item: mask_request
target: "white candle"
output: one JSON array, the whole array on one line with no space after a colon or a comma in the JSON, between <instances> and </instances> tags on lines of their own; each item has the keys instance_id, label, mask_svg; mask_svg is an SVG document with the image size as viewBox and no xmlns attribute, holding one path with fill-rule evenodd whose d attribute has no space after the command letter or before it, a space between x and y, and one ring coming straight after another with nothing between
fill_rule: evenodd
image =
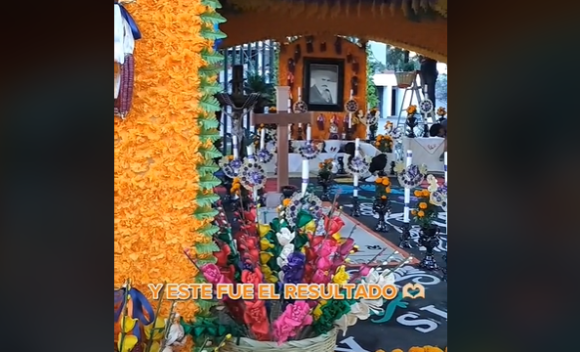
<instances>
[{"instance_id":1,"label":"white candle","mask_svg":"<svg viewBox=\"0 0 580 352\"><path fill-rule=\"evenodd\" d=\"M302 123L298 123L298 127L301 128L302 127Z\"/></svg>"},{"instance_id":2,"label":"white candle","mask_svg":"<svg viewBox=\"0 0 580 352\"><path fill-rule=\"evenodd\" d=\"M447 156L447 152L444 152L444 179L446 186L447 184L448 178L447 167L448 163Z\"/></svg>"},{"instance_id":3,"label":"white candle","mask_svg":"<svg viewBox=\"0 0 580 352\"><path fill-rule=\"evenodd\" d=\"M360 175L356 174L353 177L353 197L357 198L358 196L358 192L359 176ZM360 155L359 149L360 147L360 140L361 139L357 138L355 140L355 157L359 157Z\"/></svg>"},{"instance_id":4,"label":"white candle","mask_svg":"<svg viewBox=\"0 0 580 352\"><path fill-rule=\"evenodd\" d=\"M235 136L232 136L232 141L233 155L234 159L238 159L239 157L238 149L238 145L237 136L233 135Z\"/></svg>"},{"instance_id":5,"label":"white candle","mask_svg":"<svg viewBox=\"0 0 580 352\"><path fill-rule=\"evenodd\" d=\"M350 93L350 97L352 100L353 96L353 91L351 88Z\"/></svg>"},{"instance_id":6,"label":"white candle","mask_svg":"<svg viewBox=\"0 0 580 352\"><path fill-rule=\"evenodd\" d=\"M307 127L306 135L306 139L307 141L311 141L312 140L311 131L311 127L309 124Z\"/></svg>"},{"instance_id":7,"label":"white candle","mask_svg":"<svg viewBox=\"0 0 580 352\"><path fill-rule=\"evenodd\" d=\"M288 100L288 112L292 112L292 101L290 97Z\"/></svg>"},{"instance_id":8,"label":"white candle","mask_svg":"<svg viewBox=\"0 0 580 352\"><path fill-rule=\"evenodd\" d=\"M248 157L251 157L249 158L253 157L253 148L250 144L250 146L247 146L247 153Z\"/></svg>"},{"instance_id":9,"label":"white candle","mask_svg":"<svg viewBox=\"0 0 580 352\"><path fill-rule=\"evenodd\" d=\"M355 156L358 157L360 156L359 147L360 149L360 138L356 138L355 141Z\"/></svg>"},{"instance_id":10,"label":"white candle","mask_svg":"<svg viewBox=\"0 0 580 352\"><path fill-rule=\"evenodd\" d=\"M352 128L352 113L349 113L349 117L348 126L350 128Z\"/></svg>"},{"instance_id":11,"label":"white candle","mask_svg":"<svg viewBox=\"0 0 580 352\"><path fill-rule=\"evenodd\" d=\"M427 93L428 91L428 86L426 83L424 86L424 92Z\"/></svg>"},{"instance_id":12,"label":"white candle","mask_svg":"<svg viewBox=\"0 0 580 352\"><path fill-rule=\"evenodd\" d=\"M263 128L261 129L260 144L260 148L261 150L265 149L265 129Z\"/></svg>"},{"instance_id":13,"label":"white candle","mask_svg":"<svg viewBox=\"0 0 580 352\"><path fill-rule=\"evenodd\" d=\"M306 192L307 188L309 179L309 160L307 159L303 159L302 164L302 194L303 196Z\"/></svg>"},{"instance_id":14,"label":"white candle","mask_svg":"<svg viewBox=\"0 0 580 352\"><path fill-rule=\"evenodd\" d=\"M409 214L410 194L410 188L405 187L404 192L404 223L409 223ZM408 168L412 163L412 150L407 150L406 159L406 168Z\"/></svg>"},{"instance_id":15,"label":"white candle","mask_svg":"<svg viewBox=\"0 0 580 352\"><path fill-rule=\"evenodd\" d=\"M298 87L298 97L301 98L301 87Z\"/></svg>"}]
</instances>

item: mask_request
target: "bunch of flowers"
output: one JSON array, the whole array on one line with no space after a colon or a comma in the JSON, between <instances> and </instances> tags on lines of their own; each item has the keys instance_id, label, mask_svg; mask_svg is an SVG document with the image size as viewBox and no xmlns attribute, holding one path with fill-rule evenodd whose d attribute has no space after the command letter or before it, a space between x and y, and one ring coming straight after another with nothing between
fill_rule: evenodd
<instances>
[{"instance_id":1,"label":"bunch of flowers","mask_svg":"<svg viewBox=\"0 0 580 352\"><path fill-rule=\"evenodd\" d=\"M380 177L375 180L376 185L375 186L375 198L377 199L386 200L391 192L391 183L388 177Z\"/></svg>"},{"instance_id":2,"label":"bunch of flowers","mask_svg":"<svg viewBox=\"0 0 580 352\"><path fill-rule=\"evenodd\" d=\"M407 352L447 352L447 346L444 350L438 347L426 345L427 346L419 347L413 347L409 348ZM392 352L406 352L403 350L398 348L391 351ZM385 352L384 350L380 349L375 352Z\"/></svg>"},{"instance_id":3,"label":"bunch of flowers","mask_svg":"<svg viewBox=\"0 0 580 352\"><path fill-rule=\"evenodd\" d=\"M447 113L445 108L443 107L439 107L436 113L437 113L438 116L440 116L440 118L444 118L445 117Z\"/></svg>"},{"instance_id":4,"label":"bunch of flowers","mask_svg":"<svg viewBox=\"0 0 580 352\"><path fill-rule=\"evenodd\" d=\"M328 180L331 178L332 174L332 167L333 159L325 159L323 162L319 163L319 165L318 176L319 180Z\"/></svg>"},{"instance_id":5,"label":"bunch of flowers","mask_svg":"<svg viewBox=\"0 0 580 352\"><path fill-rule=\"evenodd\" d=\"M232 182L232 184L230 190L230 195L235 196L240 196L243 188L242 187L239 178L235 177Z\"/></svg>"},{"instance_id":6,"label":"bunch of flowers","mask_svg":"<svg viewBox=\"0 0 580 352\"><path fill-rule=\"evenodd\" d=\"M214 235L214 239L220 250L214 253L217 263L196 264L209 284L250 284L255 286L254 292L258 292L258 285L269 283L271 290L280 297L269 301L256 296L237 299L226 297L217 300L218 307L214 314L226 329L235 336L247 337L259 341L276 341L281 344L287 341L309 338L328 332L337 326L342 329L354 324L355 320L368 318L368 302L343 299L317 299L301 300L284 297L284 286L294 284L337 284L339 288L346 283L355 283L370 272L364 265L358 275L349 276L345 266L349 255L357 250L351 235L344 237L340 232L344 225L335 203L329 211L323 209L319 198L308 192L304 195L297 193L279 207L278 217L267 224L258 224L256 208L239 211L236 230Z\"/></svg>"},{"instance_id":7,"label":"bunch of flowers","mask_svg":"<svg viewBox=\"0 0 580 352\"><path fill-rule=\"evenodd\" d=\"M409 118L415 117L415 115L417 112L417 106L415 105L410 105L406 110L408 116L406 117Z\"/></svg>"},{"instance_id":8,"label":"bunch of flowers","mask_svg":"<svg viewBox=\"0 0 580 352\"><path fill-rule=\"evenodd\" d=\"M416 208L411 210L411 213L415 222L420 225L421 228L429 228L437 217L438 213L438 209L436 205L432 204L430 199L431 193L427 190L415 190L414 195L417 199Z\"/></svg>"},{"instance_id":9,"label":"bunch of flowers","mask_svg":"<svg viewBox=\"0 0 580 352\"><path fill-rule=\"evenodd\" d=\"M377 149L383 153L392 153L393 151L393 147L394 143L393 138L389 135L378 135L376 139L375 145Z\"/></svg>"}]
</instances>

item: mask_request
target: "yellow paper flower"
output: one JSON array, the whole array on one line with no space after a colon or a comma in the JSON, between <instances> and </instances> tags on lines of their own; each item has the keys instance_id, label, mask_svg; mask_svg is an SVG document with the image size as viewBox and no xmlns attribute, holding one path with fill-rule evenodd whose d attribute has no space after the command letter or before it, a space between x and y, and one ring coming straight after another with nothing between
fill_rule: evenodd
<instances>
[{"instance_id":1,"label":"yellow paper flower","mask_svg":"<svg viewBox=\"0 0 580 352\"><path fill-rule=\"evenodd\" d=\"M422 195L422 191L420 190L415 190L414 192L414 196L417 197L421 197Z\"/></svg>"},{"instance_id":2,"label":"yellow paper flower","mask_svg":"<svg viewBox=\"0 0 580 352\"><path fill-rule=\"evenodd\" d=\"M266 238L262 238L260 241L260 247L262 251L268 251L266 250L276 247Z\"/></svg>"},{"instance_id":3,"label":"yellow paper flower","mask_svg":"<svg viewBox=\"0 0 580 352\"><path fill-rule=\"evenodd\" d=\"M260 237L262 237L266 236L271 229L269 225L258 224L258 232Z\"/></svg>"},{"instance_id":4,"label":"yellow paper flower","mask_svg":"<svg viewBox=\"0 0 580 352\"><path fill-rule=\"evenodd\" d=\"M156 341L160 341L163 338L164 334L165 323L165 319L161 318L162 317L157 317L154 323L149 324L144 327L144 331L146 339L152 339ZM151 333L152 334L153 327L155 327L155 331L152 337Z\"/></svg>"},{"instance_id":5,"label":"yellow paper flower","mask_svg":"<svg viewBox=\"0 0 580 352\"><path fill-rule=\"evenodd\" d=\"M424 347L424 352L443 352L443 350L437 347L433 346L427 346L429 345L425 346Z\"/></svg>"},{"instance_id":6,"label":"yellow paper flower","mask_svg":"<svg viewBox=\"0 0 580 352\"><path fill-rule=\"evenodd\" d=\"M310 221L309 223L305 225L304 230L308 233L315 233L317 225L316 225L315 221Z\"/></svg>"},{"instance_id":7,"label":"yellow paper flower","mask_svg":"<svg viewBox=\"0 0 580 352\"><path fill-rule=\"evenodd\" d=\"M136 323L139 320L129 317L122 316L120 320L120 325L125 327L124 328L125 333L130 333L133 329L134 328Z\"/></svg>"},{"instance_id":8,"label":"yellow paper flower","mask_svg":"<svg viewBox=\"0 0 580 352\"><path fill-rule=\"evenodd\" d=\"M265 278L265 281L270 283L274 283L278 282L278 278L274 275L270 267L266 265L262 265L261 268L261 270Z\"/></svg>"},{"instance_id":9,"label":"yellow paper flower","mask_svg":"<svg viewBox=\"0 0 580 352\"><path fill-rule=\"evenodd\" d=\"M124 336L124 340L122 340L121 335L122 334L119 334L118 341L117 345L119 352L128 352L132 350L136 346L138 342L138 338L136 336L132 335L126 335ZM123 342L122 345L122 349L121 346L121 342Z\"/></svg>"},{"instance_id":10,"label":"yellow paper flower","mask_svg":"<svg viewBox=\"0 0 580 352\"><path fill-rule=\"evenodd\" d=\"M159 342L155 341L153 342L152 342L151 346L151 350L149 351L154 352L159 352L160 350L160 346Z\"/></svg>"},{"instance_id":11,"label":"yellow paper flower","mask_svg":"<svg viewBox=\"0 0 580 352\"><path fill-rule=\"evenodd\" d=\"M333 277L333 282L340 285L344 285L344 284L348 283L349 278L350 278L348 273L347 273L345 269L346 269L344 265L343 265L339 267L338 267L336 272L334 276Z\"/></svg>"},{"instance_id":12,"label":"yellow paper flower","mask_svg":"<svg viewBox=\"0 0 580 352\"><path fill-rule=\"evenodd\" d=\"M261 251L260 254L260 261L262 264L266 264L273 256L270 252Z\"/></svg>"},{"instance_id":13,"label":"yellow paper flower","mask_svg":"<svg viewBox=\"0 0 580 352\"><path fill-rule=\"evenodd\" d=\"M417 212L418 217L424 217L425 215L425 213L421 210Z\"/></svg>"},{"instance_id":14,"label":"yellow paper flower","mask_svg":"<svg viewBox=\"0 0 580 352\"><path fill-rule=\"evenodd\" d=\"M428 197L430 196L430 192L427 190L422 190L422 196L424 197Z\"/></svg>"},{"instance_id":15,"label":"yellow paper flower","mask_svg":"<svg viewBox=\"0 0 580 352\"><path fill-rule=\"evenodd\" d=\"M321 300L317 306L315 308L312 313L315 320L319 318L323 313L321 309L323 306L327 304L327 301L325 300Z\"/></svg>"},{"instance_id":16,"label":"yellow paper flower","mask_svg":"<svg viewBox=\"0 0 580 352\"><path fill-rule=\"evenodd\" d=\"M417 109L416 105L410 105L407 109L407 114L411 116L415 114L417 110Z\"/></svg>"},{"instance_id":17,"label":"yellow paper flower","mask_svg":"<svg viewBox=\"0 0 580 352\"><path fill-rule=\"evenodd\" d=\"M340 241L341 239L341 234L338 232L334 234L333 233L332 238L335 239L336 241Z\"/></svg>"},{"instance_id":18,"label":"yellow paper flower","mask_svg":"<svg viewBox=\"0 0 580 352\"><path fill-rule=\"evenodd\" d=\"M415 346L416 347L411 347L408 352L425 352L424 348L423 347L419 347Z\"/></svg>"},{"instance_id":19,"label":"yellow paper flower","mask_svg":"<svg viewBox=\"0 0 580 352\"><path fill-rule=\"evenodd\" d=\"M401 349L395 349L390 352L405 352Z\"/></svg>"},{"instance_id":20,"label":"yellow paper flower","mask_svg":"<svg viewBox=\"0 0 580 352\"><path fill-rule=\"evenodd\" d=\"M420 202L419 204L419 208L422 209L427 209L427 203L423 202Z\"/></svg>"}]
</instances>

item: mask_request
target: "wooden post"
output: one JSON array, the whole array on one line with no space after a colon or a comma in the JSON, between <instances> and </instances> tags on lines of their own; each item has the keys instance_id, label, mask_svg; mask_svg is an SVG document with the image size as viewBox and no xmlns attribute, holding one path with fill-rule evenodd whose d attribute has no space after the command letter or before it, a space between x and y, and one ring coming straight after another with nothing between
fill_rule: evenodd
<instances>
[{"instance_id":1,"label":"wooden post","mask_svg":"<svg viewBox=\"0 0 580 352\"><path fill-rule=\"evenodd\" d=\"M252 114L252 125L265 124L276 124L277 128L277 191L280 191L280 187L289 185L289 177L288 158L289 154L288 141L288 132L289 124L310 124L314 117L314 113L292 113L288 111L289 87L284 86L280 87L276 87L277 95L277 113L273 114Z\"/></svg>"}]
</instances>

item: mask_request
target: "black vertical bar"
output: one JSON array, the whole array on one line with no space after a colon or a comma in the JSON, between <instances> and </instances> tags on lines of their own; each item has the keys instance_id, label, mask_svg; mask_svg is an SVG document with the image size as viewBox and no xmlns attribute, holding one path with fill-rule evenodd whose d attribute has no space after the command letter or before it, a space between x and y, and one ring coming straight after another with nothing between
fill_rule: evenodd
<instances>
[{"instance_id":1,"label":"black vertical bar","mask_svg":"<svg viewBox=\"0 0 580 352\"><path fill-rule=\"evenodd\" d=\"M223 73L222 86L224 91L227 91L228 70L228 61L230 49L228 47L227 49L223 49L221 52L224 57L223 66Z\"/></svg>"}]
</instances>

